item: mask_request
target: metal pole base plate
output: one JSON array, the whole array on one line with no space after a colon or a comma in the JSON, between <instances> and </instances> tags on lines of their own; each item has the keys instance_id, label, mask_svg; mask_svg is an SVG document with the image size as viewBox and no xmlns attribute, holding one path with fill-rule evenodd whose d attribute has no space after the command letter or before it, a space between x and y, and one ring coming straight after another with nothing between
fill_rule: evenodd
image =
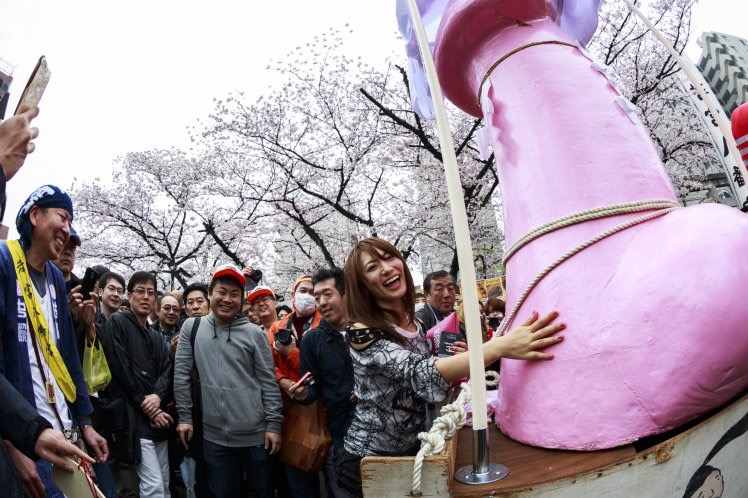
<instances>
[{"instance_id":1,"label":"metal pole base plate","mask_svg":"<svg viewBox=\"0 0 748 498\"><path fill-rule=\"evenodd\" d=\"M460 468L455 473L455 479L461 483L470 484L483 484L496 482L504 478L509 474L509 470L507 466L500 464L496 464L490 463L485 473L477 474L473 472L473 466L471 465Z\"/></svg>"}]
</instances>

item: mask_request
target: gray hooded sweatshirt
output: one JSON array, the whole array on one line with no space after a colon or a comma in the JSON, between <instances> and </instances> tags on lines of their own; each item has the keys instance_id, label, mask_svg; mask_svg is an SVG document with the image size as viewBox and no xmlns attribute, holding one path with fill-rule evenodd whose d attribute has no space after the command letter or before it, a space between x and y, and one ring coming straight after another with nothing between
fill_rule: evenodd
<instances>
[{"instance_id":1,"label":"gray hooded sweatshirt","mask_svg":"<svg viewBox=\"0 0 748 498\"><path fill-rule=\"evenodd\" d=\"M219 327L211 314L201 319L195 340L194 353L190 340L194 319L187 319L181 329L175 358L174 377L174 393L180 423L192 423L192 408L193 404L190 377L194 357L200 378L204 438L212 443L227 447L246 447L264 444L264 433L269 432L280 434L283 417L281 396L275 377L273 360L267 338L260 328L252 324L244 317L237 318L229 326Z\"/></svg>"}]
</instances>

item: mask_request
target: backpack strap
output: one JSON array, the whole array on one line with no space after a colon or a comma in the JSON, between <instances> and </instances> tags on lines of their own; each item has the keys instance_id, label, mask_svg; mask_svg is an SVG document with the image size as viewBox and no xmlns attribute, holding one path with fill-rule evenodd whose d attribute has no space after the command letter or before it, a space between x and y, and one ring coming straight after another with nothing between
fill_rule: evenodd
<instances>
[{"instance_id":1,"label":"backpack strap","mask_svg":"<svg viewBox=\"0 0 748 498\"><path fill-rule=\"evenodd\" d=\"M193 361L193 369L196 377L199 379L199 374L197 370L197 367L195 359L195 342L197 334L199 327L201 317L197 316L194 320L190 336L190 341L192 349Z\"/></svg>"}]
</instances>

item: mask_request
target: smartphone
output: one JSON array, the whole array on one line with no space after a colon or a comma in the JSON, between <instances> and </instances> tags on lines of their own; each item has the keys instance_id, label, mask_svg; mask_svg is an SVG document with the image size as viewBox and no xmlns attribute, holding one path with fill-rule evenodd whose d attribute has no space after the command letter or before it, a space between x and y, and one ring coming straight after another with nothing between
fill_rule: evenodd
<instances>
[{"instance_id":1,"label":"smartphone","mask_svg":"<svg viewBox=\"0 0 748 498\"><path fill-rule=\"evenodd\" d=\"M97 271L90 267L86 269L81 285L81 292L83 296L84 301L90 299L90 293L94 291L95 286L100 276Z\"/></svg>"},{"instance_id":2,"label":"smartphone","mask_svg":"<svg viewBox=\"0 0 748 498\"><path fill-rule=\"evenodd\" d=\"M51 73L48 67L45 56L41 56L35 68L30 77L22 94L14 114L18 114L22 109L27 108L34 107L38 105L50 79Z\"/></svg>"},{"instance_id":3,"label":"smartphone","mask_svg":"<svg viewBox=\"0 0 748 498\"><path fill-rule=\"evenodd\" d=\"M10 95L9 92L9 88L13 80L12 76L9 74L5 74L11 72L10 68L6 70L4 66L3 62L0 58L0 120L4 119L6 110L9 100Z\"/></svg>"},{"instance_id":4,"label":"smartphone","mask_svg":"<svg viewBox=\"0 0 748 498\"><path fill-rule=\"evenodd\" d=\"M445 331L441 332L438 354L437 356L441 358L446 357L452 356L455 354L454 347L454 343L459 341L465 342L466 340L464 336L461 332L452 332Z\"/></svg>"},{"instance_id":5,"label":"smartphone","mask_svg":"<svg viewBox=\"0 0 748 498\"><path fill-rule=\"evenodd\" d=\"M313 383L313 377L311 372L306 372L298 381L290 387L295 389L297 388L303 384L305 385L309 385Z\"/></svg>"}]
</instances>

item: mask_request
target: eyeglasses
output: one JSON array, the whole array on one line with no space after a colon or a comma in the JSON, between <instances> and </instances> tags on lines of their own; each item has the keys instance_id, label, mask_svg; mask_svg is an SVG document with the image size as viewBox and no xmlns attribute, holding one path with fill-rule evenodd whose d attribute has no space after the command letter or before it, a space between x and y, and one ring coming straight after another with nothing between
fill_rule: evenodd
<instances>
[{"instance_id":1,"label":"eyeglasses","mask_svg":"<svg viewBox=\"0 0 748 498\"><path fill-rule=\"evenodd\" d=\"M167 312L178 312L180 308L178 306L170 305L165 305L161 307L161 309Z\"/></svg>"},{"instance_id":2,"label":"eyeglasses","mask_svg":"<svg viewBox=\"0 0 748 498\"><path fill-rule=\"evenodd\" d=\"M117 287L109 285L110 286L106 286L106 290L107 290L111 293L122 295L124 294L124 289Z\"/></svg>"},{"instance_id":3,"label":"eyeglasses","mask_svg":"<svg viewBox=\"0 0 748 498\"><path fill-rule=\"evenodd\" d=\"M148 289L141 287L136 287L131 293L137 296L141 296L146 295L150 297L154 297L156 295L156 291L153 289Z\"/></svg>"}]
</instances>

